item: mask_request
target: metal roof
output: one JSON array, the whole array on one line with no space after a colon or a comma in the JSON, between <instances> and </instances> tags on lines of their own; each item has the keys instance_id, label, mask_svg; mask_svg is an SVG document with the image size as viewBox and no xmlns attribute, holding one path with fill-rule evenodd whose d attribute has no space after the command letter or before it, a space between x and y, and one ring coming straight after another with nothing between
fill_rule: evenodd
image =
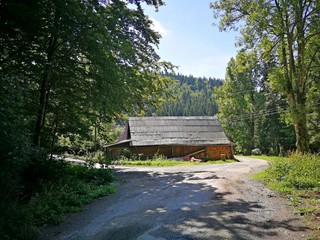
<instances>
[{"instance_id":1,"label":"metal roof","mask_svg":"<svg viewBox=\"0 0 320 240\"><path fill-rule=\"evenodd\" d=\"M221 126L217 117L197 116L183 117L129 117L129 127L131 139L131 146L174 145L196 146L215 145L231 144L230 140L226 136L222 127Z\"/></svg>"}]
</instances>

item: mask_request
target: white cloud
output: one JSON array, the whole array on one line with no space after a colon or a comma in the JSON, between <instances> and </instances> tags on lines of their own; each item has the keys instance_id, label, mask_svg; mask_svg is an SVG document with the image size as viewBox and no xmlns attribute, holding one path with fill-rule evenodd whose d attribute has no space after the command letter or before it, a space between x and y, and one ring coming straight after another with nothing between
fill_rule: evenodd
<instances>
[{"instance_id":1,"label":"white cloud","mask_svg":"<svg viewBox=\"0 0 320 240\"><path fill-rule=\"evenodd\" d=\"M163 37L168 35L168 33L166 29L164 27L159 21L151 17L150 19L153 23L152 25L152 29L157 32Z\"/></svg>"}]
</instances>

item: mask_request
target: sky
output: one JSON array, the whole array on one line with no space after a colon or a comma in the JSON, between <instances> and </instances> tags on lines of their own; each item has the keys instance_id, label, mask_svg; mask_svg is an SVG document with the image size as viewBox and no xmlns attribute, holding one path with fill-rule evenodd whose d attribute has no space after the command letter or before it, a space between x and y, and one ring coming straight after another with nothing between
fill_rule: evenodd
<instances>
[{"instance_id":1,"label":"sky","mask_svg":"<svg viewBox=\"0 0 320 240\"><path fill-rule=\"evenodd\" d=\"M227 65L231 57L236 57L237 49L235 46L237 33L232 31L228 32L219 32L218 27L212 23L218 23L218 20L213 19L213 11L209 8L210 0L165 0L166 5L159 8L157 13L154 7L145 7L145 13L154 21L154 29L160 33L162 37L157 52L163 61L169 61L180 68L175 72L187 75L192 75L196 77L211 77L224 79Z\"/></svg>"}]
</instances>

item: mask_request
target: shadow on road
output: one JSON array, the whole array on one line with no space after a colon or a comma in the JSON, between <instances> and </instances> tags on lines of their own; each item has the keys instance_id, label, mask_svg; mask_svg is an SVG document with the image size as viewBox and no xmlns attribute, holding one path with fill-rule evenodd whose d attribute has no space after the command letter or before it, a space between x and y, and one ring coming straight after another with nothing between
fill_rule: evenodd
<instances>
[{"instance_id":1,"label":"shadow on road","mask_svg":"<svg viewBox=\"0 0 320 240\"><path fill-rule=\"evenodd\" d=\"M120 183L119 192L111 198L118 198L119 202L111 207L113 216L101 226L103 230L96 235L95 239L182 239L296 239L290 236L300 236L308 229L297 224L299 219L290 217L280 221L275 219L278 210L273 208L265 201L273 201L273 199L264 199L260 196L250 196L250 192L238 195L229 191L222 191L212 184L218 181L229 181L224 177L217 176L213 173L204 172L190 173L181 172L177 173L163 173L115 170L115 175Z\"/></svg>"}]
</instances>

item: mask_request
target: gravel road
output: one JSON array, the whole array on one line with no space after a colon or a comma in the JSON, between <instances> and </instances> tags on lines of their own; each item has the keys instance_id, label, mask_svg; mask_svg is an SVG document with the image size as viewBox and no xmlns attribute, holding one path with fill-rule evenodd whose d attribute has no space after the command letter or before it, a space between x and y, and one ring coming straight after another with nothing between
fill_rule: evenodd
<instances>
[{"instance_id":1,"label":"gravel road","mask_svg":"<svg viewBox=\"0 0 320 240\"><path fill-rule=\"evenodd\" d=\"M89 205L82 212L70 215L58 226L41 230L40 239L79 240L86 239L91 240L170 240L195 240L216 239L249 240L264 239L273 240L306 239L310 234L301 217L292 213L292 211L278 195L264 187L261 183L248 177L250 173L262 170L269 164L265 161L239 157L236 163L217 165L206 165L187 167L115 167L117 193L100 199Z\"/></svg>"}]
</instances>

